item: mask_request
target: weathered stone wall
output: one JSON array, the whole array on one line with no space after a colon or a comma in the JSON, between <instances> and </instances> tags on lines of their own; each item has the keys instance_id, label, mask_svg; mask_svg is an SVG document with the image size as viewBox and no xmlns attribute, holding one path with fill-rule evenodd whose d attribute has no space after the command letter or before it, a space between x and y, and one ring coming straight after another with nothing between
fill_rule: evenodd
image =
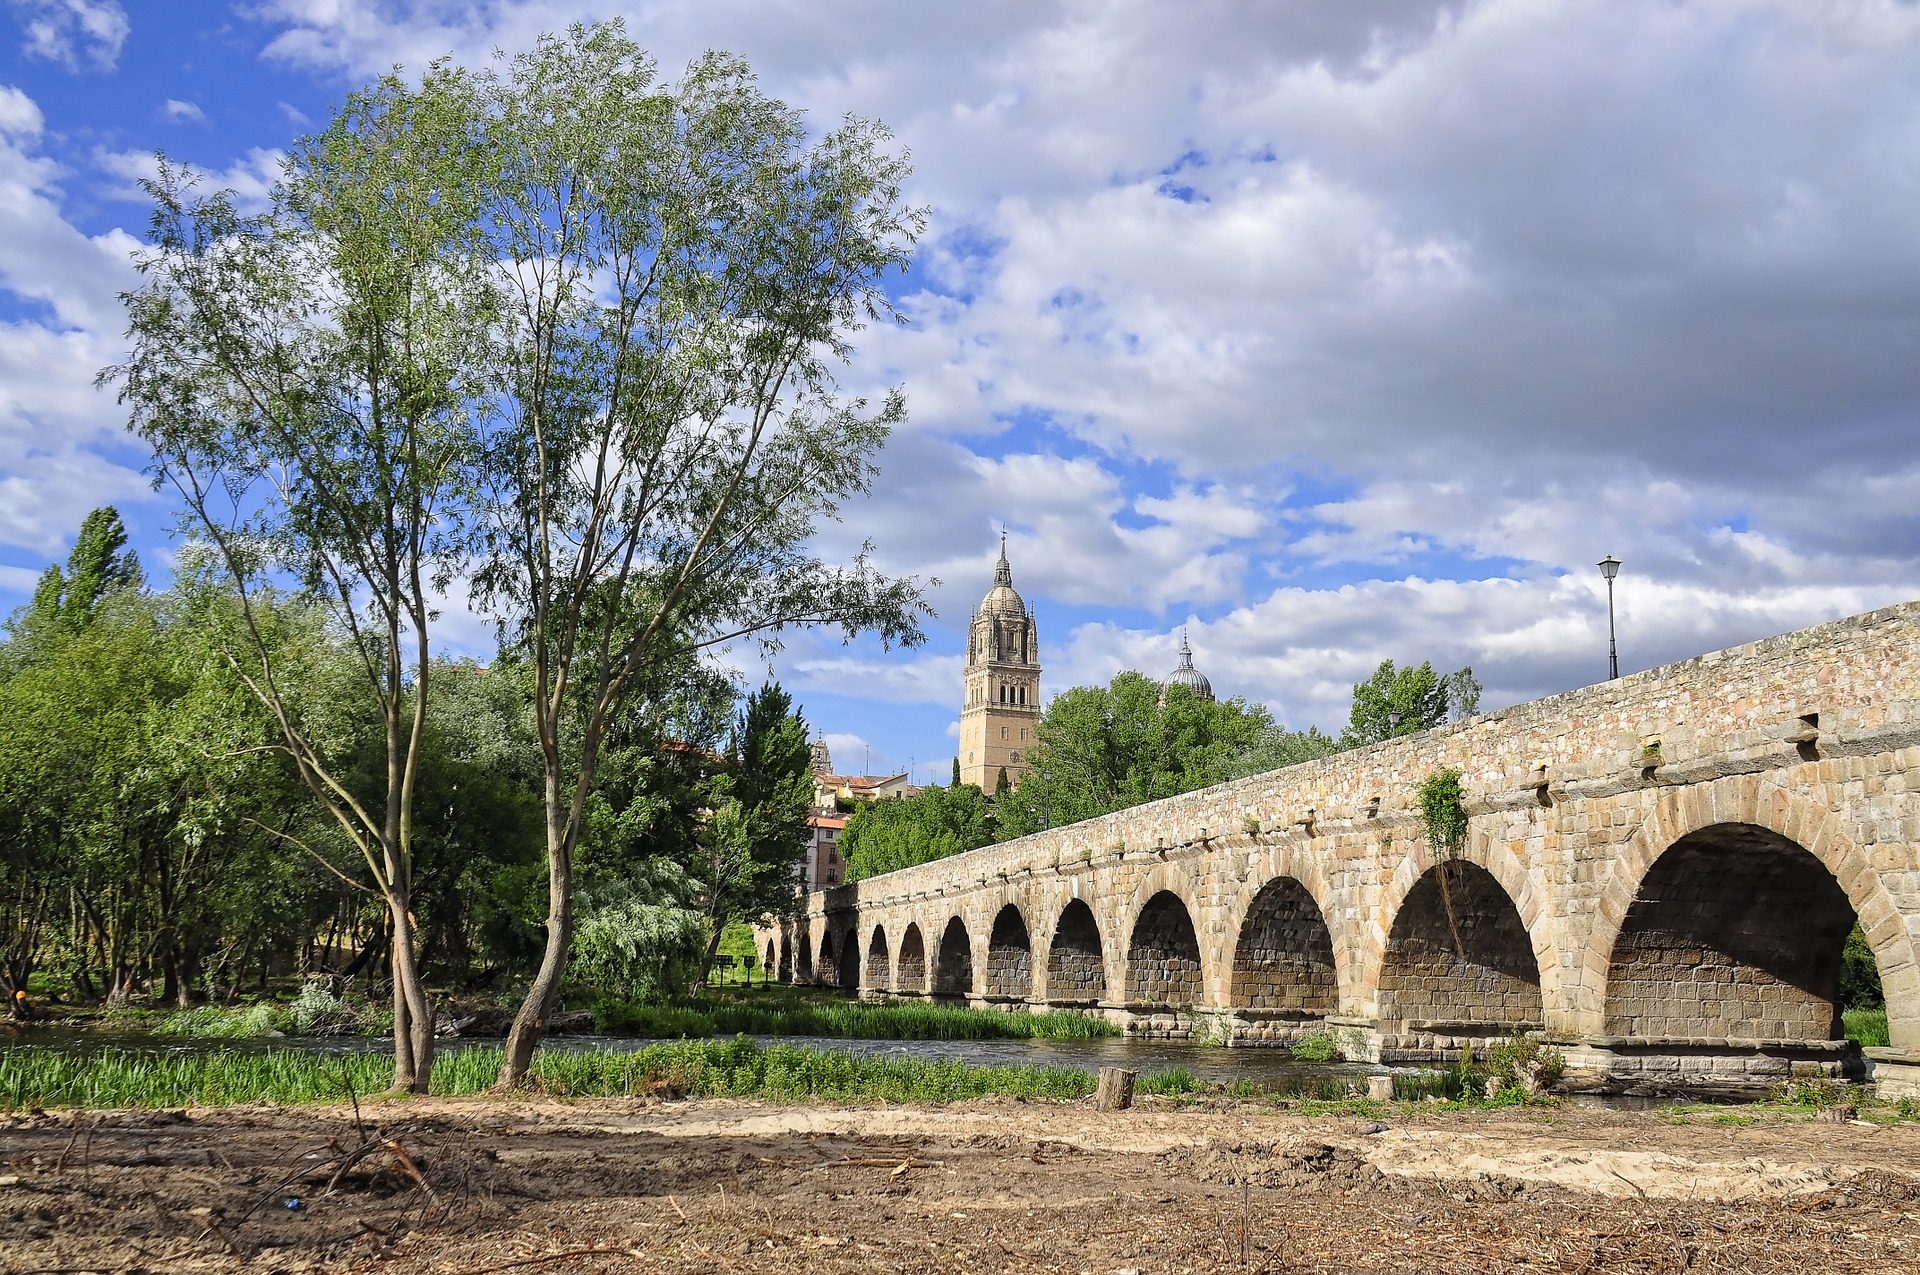
<instances>
[{"instance_id":1,"label":"weathered stone wall","mask_svg":"<svg viewBox=\"0 0 1920 1275\"><path fill-rule=\"evenodd\" d=\"M865 987L876 990L892 990L892 972L887 939L884 927L876 927L869 948L862 983Z\"/></svg>"},{"instance_id":2,"label":"weathered stone wall","mask_svg":"<svg viewBox=\"0 0 1920 1275\"><path fill-rule=\"evenodd\" d=\"M1138 917L1129 946L1127 1000L1134 1005L1180 1007L1202 1004L1204 1000L1198 939L1189 914L1179 897L1169 891L1153 895Z\"/></svg>"},{"instance_id":3,"label":"weathered stone wall","mask_svg":"<svg viewBox=\"0 0 1920 1275\"><path fill-rule=\"evenodd\" d=\"M1114 1014L1149 1001L1258 1015L1307 1010L1392 1035L1405 1022L1541 1021L1557 1039L1611 1041L1685 1028L1685 1039L1735 1038L1772 1022L1786 1032L1818 1035L1824 971L1797 972L1713 936L1758 925L1752 937L1774 942L1796 886L1751 863L1726 875L1731 903L1698 896L1663 912L1657 864L1690 834L1740 838L1735 826L1777 836L1806 880L1829 881L1862 925L1881 969L1896 1047L1920 1044L1920 604L1906 604L1513 707L1453 726L1147 805L815 895L795 932L882 924L900 957L897 984L910 987L904 937L913 925L940 951L935 965L948 994L987 995L991 928L1002 907L1017 906L1029 931L1036 999L1097 999ZM1414 811L1418 783L1441 766L1461 771L1471 818L1463 859L1478 871L1474 908L1456 918L1467 953L1452 955L1452 936L1423 883L1433 868ZM1150 901L1165 892L1190 916L1197 950L1178 971L1134 967L1166 961L1164 941L1134 942ZM1732 983L1669 979L1688 951L1726 953ZM1259 899L1274 882L1289 901L1282 919ZM1799 1005L1767 997L1790 984L1809 994ZM1732 921L1738 900L1769 915ZM1664 872L1691 881L1680 857ZM1310 941L1315 912L1327 935Z\"/></svg>"},{"instance_id":4,"label":"weathered stone wall","mask_svg":"<svg viewBox=\"0 0 1920 1275\"><path fill-rule=\"evenodd\" d=\"M1263 886L1249 910L1236 945L1230 1003L1236 1008L1322 1016L1337 1012L1338 992L1331 935L1318 906L1300 883L1288 877L1278 877Z\"/></svg>"},{"instance_id":5,"label":"weathered stone wall","mask_svg":"<svg viewBox=\"0 0 1920 1275\"><path fill-rule=\"evenodd\" d=\"M963 922L956 917L945 927L937 957L932 989L935 995L960 996L974 994L976 990L973 974L973 956L968 932Z\"/></svg>"},{"instance_id":6,"label":"weathered stone wall","mask_svg":"<svg viewBox=\"0 0 1920 1275\"><path fill-rule=\"evenodd\" d=\"M925 943L919 926L908 925L900 945L894 991L922 994L928 990Z\"/></svg>"},{"instance_id":7,"label":"weathered stone wall","mask_svg":"<svg viewBox=\"0 0 1920 1275\"><path fill-rule=\"evenodd\" d=\"M1541 1027L1543 1015L1539 970L1530 939L1511 901L1490 873L1468 862L1442 865L1424 875L1395 917L1380 978L1380 1017L1382 1024L1417 1032L1460 1034L1462 1029Z\"/></svg>"},{"instance_id":8,"label":"weathered stone wall","mask_svg":"<svg viewBox=\"0 0 1920 1275\"><path fill-rule=\"evenodd\" d=\"M1097 1002L1105 999L1107 988L1105 965L1100 936L1092 912L1084 902L1073 899L1063 911L1050 944L1046 978L1046 997L1053 1002Z\"/></svg>"},{"instance_id":9,"label":"weathered stone wall","mask_svg":"<svg viewBox=\"0 0 1920 1275\"><path fill-rule=\"evenodd\" d=\"M995 919L988 947L986 990L989 996L1007 998L1027 998L1032 992L1032 951L1028 929L1017 907L1010 904L1002 908Z\"/></svg>"},{"instance_id":10,"label":"weathered stone wall","mask_svg":"<svg viewBox=\"0 0 1920 1275\"><path fill-rule=\"evenodd\" d=\"M1821 1039L1835 1033L1841 949L1854 917L1843 890L1815 859L1776 834L1746 825L1722 825L1684 837L1653 866L1614 947L1608 981L1606 1032L1611 1035L1674 1040L1728 1037L1769 1040Z\"/></svg>"}]
</instances>

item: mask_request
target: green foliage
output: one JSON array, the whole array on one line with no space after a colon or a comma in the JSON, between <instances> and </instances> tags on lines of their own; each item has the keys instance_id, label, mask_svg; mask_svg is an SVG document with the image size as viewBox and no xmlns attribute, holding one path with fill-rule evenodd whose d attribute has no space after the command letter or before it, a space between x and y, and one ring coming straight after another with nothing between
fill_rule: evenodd
<instances>
[{"instance_id":1,"label":"green foliage","mask_svg":"<svg viewBox=\"0 0 1920 1275\"><path fill-rule=\"evenodd\" d=\"M1190 1072L1180 1067L1164 1071L1147 1073L1136 1080L1135 1093L1177 1097L1201 1091L1203 1084Z\"/></svg>"},{"instance_id":2,"label":"green foliage","mask_svg":"<svg viewBox=\"0 0 1920 1275\"><path fill-rule=\"evenodd\" d=\"M1396 669L1392 659L1384 660L1368 680L1354 686L1349 723L1340 738L1340 747L1350 749L1428 730L1451 719L1458 720L1477 714L1481 688L1469 666L1445 675L1437 674L1428 661L1415 668Z\"/></svg>"},{"instance_id":3,"label":"green foliage","mask_svg":"<svg viewBox=\"0 0 1920 1275\"><path fill-rule=\"evenodd\" d=\"M1207 786L1238 774L1253 773L1300 743L1276 727L1266 709L1236 698L1213 703L1196 699L1184 686L1165 687L1134 671L1125 671L1105 687L1075 687L1053 698L1037 725L1038 744L1025 758L1030 767L1020 788L995 802L998 840L1035 832L1049 820L1056 826Z\"/></svg>"},{"instance_id":4,"label":"green foliage","mask_svg":"<svg viewBox=\"0 0 1920 1275\"><path fill-rule=\"evenodd\" d=\"M1337 1037L1332 1031L1320 1030L1303 1034L1288 1046L1288 1052L1296 1060L1314 1063L1328 1063L1342 1061L1345 1056Z\"/></svg>"},{"instance_id":5,"label":"green foliage","mask_svg":"<svg viewBox=\"0 0 1920 1275\"><path fill-rule=\"evenodd\" d=\"M1549 1088L1558 1083L1565 1075L1565 1059L1563 1054L1534 1037L1516 1033L1508 1039L1492 1046L1487 1050L1486 1063L1488 1074L1499 1079L1502 1091L1512 1090L1525 1093L1524 1076L1531 1071L1539 1088Z\"/></svg>"},{"instance_id":6,"label":"green foliage","mask_svg":"<svg viewBox=\"0 0 1920 1275\"><path fill-rule=\"evenodd\" d=\"M1847 1008L1843 1012L1844 1037L1864 1047L1887 1047L1890 1043L1888 1017L1885 1008L1857 1008Z\"/></svg>"},{"instance_id":7,"label":"green foliage","mask_svg":"<svg viewBox=\"0 0 1920 1275\"><path fill-rule=\"evenodd\" d=\"M956 1061L854 1056L782 1046L763 1048L738 1037L730 1041L685 1041L628 1052L545 1050L536 1055L530 1071L546 1092L572 1098L649 1095L742 1097L780 1101L897 1102L951 1102L993 1095L1071 1102L1094 1092L1094 1075L1068 1067L974 1066ZM88 1055L14 1049L0 1053L0 1109L217 1106L263 1101L287 1104L344 1102L348 1095L386 1091L393 1083L391 1058L288 1051L157 1054L105 1049ZM503 1055L499 1048L479 1047L448 1052L432 1072L432 1093L448 1096L484 1093L497 1081ZM1192 1077L1167 1081L1145 1077L1149 1091L1186 1091Z\"/></svg>"},{"instance_id":8,"label":"green foliage","mask_svg":"<svg viewBox=\"0 0 1920 1275\"><path fill-rule=\"evenodd\" d=\"M1456 858L1464 847L1468 829L1468 820L1460 772L1451 768L1444 768L1427 776L1418 787L1416 795L1422 831L1435 862L1445 862Z\"/></svg>"},{"instance_id":9,"label":"green foliage","mask_svg":"<svg viewBox=\"0 0 1920 1275\"><path fill-rule=\"evenodd\" d=\"M1106 1020L1066 1012L1006 1013L921 1004L854 1004L843 1001L766 1005L732 1000L692 999L670 1004L645 1004L607 999L595 1006L596 1031L651 1038L703 1037L741 1033L760 1036L818 1036L851 1039L928 1040L1031 1039L1087 1040L1110 1037L1119 1034Z\"/></svg>"},{"instance_id":10,"label":"green foliage","mask_svg":"<svg viewBox=\"0 0 1920 1275\"><path fill-rule=\"evenodd\" d=\"M850 817L838 845L847 862L847 880L853 881L936 860L993 842L993 817L982 791L971 784L945 788L932 785L913 797L884 799L859 806Z\"/></svg>"},{"instance_id":11,"label":"green foliage","mask_svg":"<svg viewBox=\"0 0 1920 1275\"><path fill-rule=\"evenodd\" d=\"M651 895L636 893L629 887L611 884L581 898L579 915L568 958L569 979L628 998L658 997L683 991L702 971L709 933L704 919L698 910L647 901Z\"/></svg>"},{"instance_id":12,"label":"green foliage","mask_svg":"<svg viewBox=\"0 0 1920 1275\"><path fill-rule=\"evenodd\" d=\"M155 1036L187 1038L253 1038L283 1035L292 1025L290 1016L276 1006L262 1003L230 1010L211 1005L204 1005L170 1015L152 1030Z\"/></svg>"},{"instance_id":13,"label":"green foliage","mask_svg":"<svg viewBox=\"0 0 1920 1275\"><path fill-rule=\"evenodd\" d=\"M1844 1010L1871 1009L1884 1006L1885 1000L1877 962L1857 920L1847 937L1843 948L1839 990L1839 1001Z\"/></svg>"}]
</instances>

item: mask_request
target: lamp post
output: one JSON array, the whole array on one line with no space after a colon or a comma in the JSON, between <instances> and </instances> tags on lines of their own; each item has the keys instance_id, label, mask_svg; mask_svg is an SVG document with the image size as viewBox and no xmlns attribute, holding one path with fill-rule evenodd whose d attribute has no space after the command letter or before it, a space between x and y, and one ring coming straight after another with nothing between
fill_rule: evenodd
<instances>
[{"instance_id":1,"label":"lamp post","mask_svg":"<svg viewBox=\"0 0 1920 1275\"><path fill-rule=\"evenodd\" d=\"M1041 770L1042 784L1043 810L1043 831L1051 828L1050 806L1050 769Z\"/></svg>"},{"instance_id":2,"label":"lamp post","mask_svg":"<svg viewBox=\"0 0 1920 1275\"><path fill-rule=\"evenodd\" d=\"M1613 584L1622 563L1610 554L1598 563L1607 583L1609 622L1609 651L1610 679L1617 679L1619 675L1614 608Z\"/></svg>"}]
</instances>

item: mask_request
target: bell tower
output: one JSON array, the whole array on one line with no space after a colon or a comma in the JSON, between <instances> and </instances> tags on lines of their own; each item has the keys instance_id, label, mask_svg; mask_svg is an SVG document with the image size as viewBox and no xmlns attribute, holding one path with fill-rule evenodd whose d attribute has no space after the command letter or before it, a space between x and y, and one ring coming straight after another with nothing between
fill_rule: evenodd
<instances>
[{"instance_id":1,"label":"bell tower","mask_svg":"<svg viewBox=\"0 0 1920 1275\"><path fill-rule=\"evenodd\" d=\"M996 784L1002 766L1016 787L1029 766L1025 760L1037 740L1037 725L1040 713L1040 669L1035 619L1013 587L1003 530L994 584L970 620L960 736L960 773L962 782L976 784L990 795Z\"/></svg>"}]
</instances>

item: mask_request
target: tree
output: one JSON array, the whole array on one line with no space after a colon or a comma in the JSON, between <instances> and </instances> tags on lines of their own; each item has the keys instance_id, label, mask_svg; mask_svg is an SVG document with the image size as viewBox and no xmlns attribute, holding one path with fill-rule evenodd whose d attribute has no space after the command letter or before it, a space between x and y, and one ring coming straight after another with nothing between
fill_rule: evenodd
<instances>
[{"instance_id":1,"label":"tree","mask_svg":"<svg viewBox=\"0 0 1920 1275\"><path fill-rule=\"evenodd\" d=\"M861 805L851 816L839 843L847 862L847 880L854 881L935 860L992 843L994 818L979 786L958 784L945 788L932 786L909 798L889 798Z\"/></svg>"},{"instance_id":2,"label":"tree","mask_svg":"<svg viewBox=\"0 0 1920 1275\"><path fill-rule=\"evenodd\" d=\"M1027 835L1049 822L1056 826L1199 788L1226 779L1276 728L1267 709L1236 698L1218 702L1199 700L1182 686L1165 687L1137 672L1124 670L1107 686L1072 687L1050 701L1037 726L1038 746L1028 754L1029 777L1045 772L1045 783L1028 782L995 803L1001 839Z\"/></svg>"},{"instance_id":3,"label":"tree","mask_svg":"<svg viewBox=\"0 0 1920 1275\"><path fill-rule=\"evenodd\" d=\"M1459 720L1477 713L1481 688L1469 666L1443 676L1436 673L1430 662L1398 670L1391 659L1383 660L1369 680L1354 686L1349 724L1340 737L1340 747L1350 749L1428 730L1449 720Z\"/></svg>"},{"instance_id":4,"label":"tree","mask_svg":"<svg viewBox=\"0 0 1920 1275\"><path fill-rule=\"evenodd\" d=\"M812 798L811 748L806 723L793 708L790 695L770 682L749 697L732 730L723 773L713 782L713 813L697 842L703 853L689 869L703 885L702 896L709 932L703 974L711 965L727 926L734 921L793 911L796 901L795 868L809 847L807 820Z\"/></svg>"},{"instance_id":5,"label":"tree","mask_svg":"<svg viewBox=\"0 0 1920 1275\"><path fill-rule=\"evenodd\" d=\"M951 788L960 786L961 782L960 764L959 757L956 755L953 760L950 784Z\"/></svg>"},{"instance_id":6,"label":"tree","mask_svg":"<svg viewBox=\"0 0 1920 1275\"><path fill-rule=\"evenodd\" d=\"M841 567L813 556L814 530L872 481L874 454L905 409L897 391L875 410L839 394L832 374L862 322L894 317L881 282L903 266L924 216L901 203L906 166L881 127L852 118L810 142L800 113L759 93L745 64L716 54L694 61L677 85L656 85L651 65L617 22L544 39L490 81L488 225L508 304L492 353L499 371L487 471L493 516L476 594L500 621L502 641L532 668L535 724L543 761L549 896L545 953L505 1043L501 1084L522 1082L560 986L573 920L574 858L607 731L631 704L659 691L658 669L745 638L772 645L787 626L824 624L916 644L923 607L917 582L882 577L863 554Z\"/></svg>"},{"instance_id":7,"label":"tree","mask_svg":"<svg viewBox=\"0 0 1920 1275\"><path fill-rule=\"evenodd\" d=\"M412 913L413 803L430 696L436 597L461 564L476 405L494 305L490 261L477 248L477 99L466 75L435 64L414 89L393 75L352 96L324 133L301 142L287 160L268 213L241 217L228 191L202 196L188 172L165 162L146 188L155 201L149 246L136 260L141 284L125 296L132 350L128 363L102 372L130 411L131 427L150 446L156 479L179 492L195 532L211 546L240 604L230 665L272 714L282 748L362 859L385 902L390 923L397 1087L426 1091L434 1052L434 1012L420 974ZM277 580L327 608L356 655L383 740L384 774L371 798L355 791L276 664L261 606Z\"/></svg>"}]
</instances>

